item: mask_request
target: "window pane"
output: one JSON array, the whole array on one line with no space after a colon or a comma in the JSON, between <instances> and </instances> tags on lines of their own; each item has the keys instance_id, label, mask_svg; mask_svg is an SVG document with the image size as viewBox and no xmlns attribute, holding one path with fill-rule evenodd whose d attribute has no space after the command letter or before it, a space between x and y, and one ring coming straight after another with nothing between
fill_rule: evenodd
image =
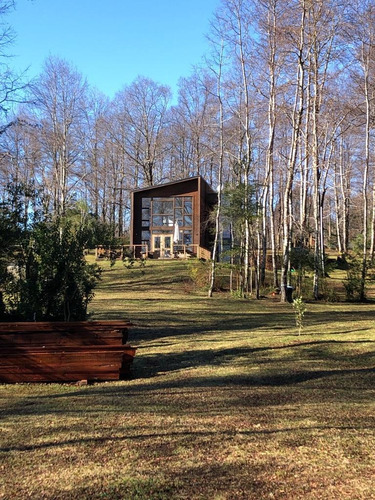
<instances>
[{"instance_id":1,"label":"window pane","mask_svg":"<svg viewBox=\"0 0 375 500\"><path fill-rule=\"evenodd\" d=\"M175 200L175 206L178 207L182 207L182 197L176 197Z\"/></svg>"},{"instance_id":2,"label":"window pane","mask_svg":"<svg viewBox=\"0 0 375 500\"><path fill-rule=\"evenodd\" d=\"M156 249L160 249L160 236L155 236L154 239L154 248Z\"/></svg>"},{"instance_id":3,"label":"window pane","mask_svg":"<svg viewBox=\"0 0 375 500\"><path fill-rule=\"evenodd\" d=\"M153 214L173 214L173 201L154 200L153 203Z\"/></svg>"},{"instance_id":4,"label":"window pane","mask_svg":"<svg viewBox=\"0 0 375 500\"><path fill-rule=\"evenodd\" d=\"M163 217L159 215L157 216L153 216L152 221L152 225L155 226L162 226L163 224Z\"/></svg>"},{"instance_id":5,"label":"window pane","mask_svg":"<svg viewBox=\"0 0 375 500\"><path fill-rule=\"evenodd\" d=\"M167 226L172 227L174 224L173 220L173 216L164 216L163 219L163 226Z\"/></svg>"},{"instance_id":6,"label":"window pane","mask_svg":"<svg viewBox=\"0 0 375 500\"><path fill-rule=\"evenodd\" d=\"M155 226L167 226L171 227L174 225L173 216L161 215L154 215L152 219L152 225Z\"/></svg>"},{"instance_id":7,"label":"window pane","mask_svg":"<svg viewBox=\"0 0 375 500\"><path fill-rule=\"evenodd\" d=\"M144 242L149 241L150 237L150 232L148 231L142 231L141 236L142 242Z\"/></svg>"},{"instance_id":8,"label":"window pane","mask_svg":"<svg viewBox=\"0 0 375 500\"><path fill-rule=\"evenodd\" d=\"M190 216L184 216L184 226L188 226L186 227L192 226L192 217Z\"/></svg>"},{"instance_id":9,"label":"window pane","mask_svg":"<svg viewBox=\"0 0 375 500\"><path fill-rule=\"evenodd\" d=\"M148 222L150 219L150 210L147 208L143 208L142 211L142 221L144 222Z\"/></svg>"},{"instance_id":10,"label":"window pane","mask_svg":"<svg viewBox=\"0 0 375 500\"><path fill-rule=\"evenodd\" d=\"M183 224L183 220L182 209L178 208L179 209L175 209L175 223L176 223L180 226L184 225Z\"/></svg>"},{"instance_id":11,"label":"window pane","mask_svg":"<svg viewBox=\"0 0 375 500\"><path fill-rule=\"evenodd\" d=\"M187 214L192 214L192 203L191 201L187 202L185 200L184 209L184 213Z\"/></svg>"},{"instance_id":12,"label":"window pane","mask_svg":"<svg viewBox=\"0 0 375 500\"><path fill-rule=\"evenodd\" d=\"M183 242L185 245L189 245L192 244L192 235L191 231L185 231L183 235Z\"/></svg>"},{"instance_id":13,"label":"window pane","mask_svg":"<svg viewBox=\"0 0 375 500\"><path fill-rule=\"evenodd\" d=\"M150 208L151 204L151 202L150 198L143 198L142 201L142 208Z\"/></svg>"},{"instance_id":14,"label":"window pane","mask_svg":"<svg viewBox=\"0 0 375 500\"><path fill-rule=\"evenodd\" d=\"M169 229L155 229L157 230L153 230L152 233L154 235L166 234L169 235L171 234L171 230Z\"/></svg>"}]
</instances>

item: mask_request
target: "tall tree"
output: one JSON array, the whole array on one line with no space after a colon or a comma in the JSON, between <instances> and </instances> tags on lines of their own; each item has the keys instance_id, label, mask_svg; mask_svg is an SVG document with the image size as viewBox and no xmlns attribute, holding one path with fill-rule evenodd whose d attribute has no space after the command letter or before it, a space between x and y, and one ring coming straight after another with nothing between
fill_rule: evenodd
<instances>
[{"instance_id":1,"label":"tall tree","mask_svg":"<svg viewBox=\"0 0 375 500\"><path fill-rule=\"evenodd\" d=\"M53 211L60 216L65 213L70 195L74 194L75 183L81 176L80 162L84 153L81 140L81 129L83 122L87 84L79 72L64 60L54 57L49 57L45 63L43 73L32 86L30 97L34 104L34 110L35 121L40 125L40 147L43 152L45 167L44 174L47 188L52 193Z\"/></svg>"},{"instance_id":2,"label":"tall tree","mask_svg":"<svg viewBox=\"0 0 375 500\"><path fill-rule=\"evenodd\" d=\"M358 13L359 28L358 32L359 36L359 59L362 71L362 80L363 98L365 110L365 145L364 143L365 155L362 192L363 206L363 244L362 265L360 295L360 300L365 300L365 282L367 274L368 262L368 242L369 228L368 207L369 185L371 158L371 131L373 124L375 109L374 101L375 83L375 6L372 1L367 1L362 3Z\"/></svg>"},{"instance_id":3,"label":"tall tree","mask_svg":"<svg viewBox=\"0 0 375 500\"><path fill-rule=\"evenodd\" d=\"M222 40L220 45L216 47L216 66L213 66L215 72L217 84L218 116L219 142L218 155L218 193L215 217L215 232L211 268L208 296L212 298L216 276L216 264L217 258L220 229L222 205L223 176L224 158L224 112L222 86L222 77L224 62L224 41Z\"/></svg>"},{"instance_id":4,"label":"tall tree","mask_svg":"<svg viewBox=\"0 0 375 500\"><path fill-rule=\"evenodd\" d=\"M0 112L4 118L15 103L21 102L24 98L24 91L26 86L24 80L24 73L17 75L11 68L9 62L9 49L15 38L15 34L12 28L6 21L6 15L13 9L15 4L14 0L0 0L0 17L1 21L0 26ZM0 135L9 126L13 124L8 122L0 128Z\"/></svg>"},{"instance_id":5,"label":"tall tree","mask_svg":"<svg viewBox=\"0 0 375 500\"><path fill-rule=\"evenodd\" d=\"M324 273L324 245L322 227L322 209L323 203L322 180L322 159L324 155L321 138L322 133L321 118L328 72L333 56L333 45L335 37L339 31L340 17L332 2L320 0L310 4L307 14L307 27L308 61L310 84L307 88L311 110L311 153L313 177L313 208L315 225L314 230L315 249L314 282L314 298L319 298L319 279Z\"/></svg>"},{"instance_id":6,"label":"tall tree","mask_svg":"<svg viewBox=\"0 0 375 500\"><path fill-rule=\"evenodd\" d=\"M158 84L150 79L143 77L139 77L130 85L125 87L116 95L114 103L118 120L120 127L125 126L126 133L119 143L127 157L128 161L133 169L139 169L142 182L146 185L152 185L157 181L161 181L163 177L163 161L166 148L164 138L168 105L171 98L171 91L169 87Z\"/></svg>"},{"instance_id":7,"label":"tall tree","mask_svg":"<svg viewBox=\"0 0 375 500\"><path fill-rule=\"evenodd\" d=\"M170 158L171 162L169 175L172 179L178 176L187 177L191 175L202 175L210 183L215 182L214 155L216 140L216 102L214 102L216 93L214 78L204 70L195 69L191 76L179 79L178 104L171 109L171 123L169 136L171 144Z\"/></svg>"},{"instance_id":8,"label":"tall tree","mask_svg":"<svg viewBox=\"0 0 375 500\"><path fill-rule=\"evenodd\" d=\"M236 106L229 110L234 114L238 124L239 137L236 145L237 155L236 165L240 178L240 182L244 187L244 209L247 214L249 206L247 206L250 195L250 179L253 157L252 153L253 147L253 134L252 127L253 101L250 88L251 74L250 58L252 41L251 34L251 13L250 4L244 0L224 0L221 7L216 14L215 29L217 33L217 39L225 41L227 51L232 57L232 72L231 79L234 84L227 83L228 91L231 87L234 98L230 99ZM248 292L250 284L250 261L251 233L249 220L246 216L244 227L243 244L243 278L241 284L241 292L245 297Z\"/></svg>"},{"instance_id":9,"label":"tall tree","mask_svg":"<svg viewBox=\"0 0 375 500\"><path fill-rule=\"evenodd\" d=\"M289 150L287 160L287 176L284 189L283 198L282 242L281 290L281 302L287 301L287 288L289 285L290 255L292 240L292 218L291 205L293 185L296 168L299 147L302 130L302 122L305 102L306 54L305 42L306 34L306 20L309 1L303 0L300 3L300 7L297 11L300 19L299 23L293 26L291 30L291 37L293 44L293 53L296 57L291 62L295 68L295 76L291 86L294 88L294 97L289 118L291 122L291 134Z\"/></svg>"},{"instance_id":10,"label":"tall tree","mask_svg":"<svg viewBox=\"0 0 375 500\"><path fill-rule=\"evenodd\" d=\"M261 282L264 286L267 247L267 236L268 232L271 249L273 274L273 284L275 288L279 288L275 219L275 165L277 124L279 112L278 96L281 92L279 82L282 78L282 73L285 57L282 49L283 45L280 41L280 34L284 20L284 2L279 0L264 0L259 2L253 2L258 21L257 28L259 35L259 40L257 44L259 57L264 63L259 69L258 78L254 78L257 88L267 104L267 143L265 149L265 165L264 184L261 197L262 217L262 245L263 257L261 265ZM269 220L269 232L268 227Z\"/></svg>"}]
</instances>

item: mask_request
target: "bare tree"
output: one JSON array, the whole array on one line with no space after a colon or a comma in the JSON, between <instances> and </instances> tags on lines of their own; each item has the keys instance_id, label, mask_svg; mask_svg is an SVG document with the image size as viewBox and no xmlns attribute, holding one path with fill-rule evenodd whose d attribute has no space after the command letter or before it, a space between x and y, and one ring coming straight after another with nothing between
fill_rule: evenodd
<instances>
[{"instance_id":1,"label":"bare tree","mask_svg":"<svg viewBox=\"0 0 375 500\"><path fill-rule=\"evenodd\" d=\"M354 38L357 49L357 56L361 72L361 83L359 87L362 91L363 96L364 118L364 161L362 191L363 215L363 241L362 264L360 295L360 300L365 300L365 284L368 266L369 221L369 216L368 211L369 207L368 200L370 188L370 166L372 165L371 156L372 143L371 130L373 126L373 120L375 109L374 104L375 82L375 5L372 0L367 0L355 6L355 13L356 29L354 33Z\"/></svg>"},{"instance_id":2,"label":"bare tree","mask_svg":"<svg viewBox=\"0 0 375 500\"><path fill-rule=\"evenodd\" d=\"M273 275L273 284L275 288L279 288L279 282L277 268L277 253L275 219L275 155L277 123L279 113L278 96L280 92L280 83L284 62L283 44L280 38L280 33L282 29L285 6L283 0L263 0L254 3L254 7L258 21L257 26L259 32L258 57L265 63L259 67L259 77L260 81L255 84L267 106L267 143L265 147L265 164L264 185L261 197L262 219L262 249L263 253L261 266L261 284L264 285L267 248L267 234L269 234L271 248Z\"/></svg>"},{"instance_id":3,"label":"bare tree","mask_svg":"<svg viewBox=\"0 0 375 500\"><path fill-rule=\"evenodd\" d=\"M85 142L85 155L82 164L84 171L84 175L82 178L81 187L86 200L95 216L100 218L105 222L109 222L110 218L106 219L109 212L108 207L109 196L108 191L108 178L109 166L107 141L108 143L109 103L109 99L96 91L93 91L88 93L84 114L84 125L82 128L82 138Z\"/></svg>"},{"instance_id":4,"label":"bare tree","mask_svg":"<svg viewBox=\"0 0 375 500\"><path fill-rule=\"evenodd\" d=\"M169 175L172 179L179 175L186 178L190 175L201 175L212 184L215 180L214 158L216 146L216 109L215 96L216 92L214 78L205 71L196 69L190 77L179 79L178 104L171 109L170 133L169 135L171 147L170 152L170 161L172 162Z\"/></svg>"},{"instance_id":5,"label":"bare tree","mask_svg":"<svg viewBox=\"0 0 375 500\"><path fill-rule=\"evenodd\" d=\"M168 105L171 98L171 91L169 87L160 85L145 77L138 77L132 84L126 87L116 95L114 105L116 109L117 119L126 127L126 133L121 144L123 149L134 169L139 168L143 178L143 182L147 185L152 185L157 181L163 180L163 160L166 148L164 138Z\"/></svg>"},{"instance_id":6,"label":"bare tree","mask_svg":"<svg viewBox=\"0 0 375 500\"><path fill-rule=\"evenodd\" d=\"M225 0L221 9L217 11L214 26L218 36L226 45L226 49L231 56L233 61L231 79L233 83L232 92L234 96L228 103L238 122L239 135L237 145L237 159L236 164L240 174L240 181L244 187L244 195L243 204L245 213L249 213L250 185L250 177L253 157L252 153L253 143L252 119L253 103L250 90L251 74L250 58L252 42L251 33L251 7L249 3L243 0ZM250 220L246 216L244 222L243 247L243 277L240 288L243 296L248 293L250 284L250 257L251 237ZM257 292L260 287L256 286Z\"/></svg>"},{"instance_id":7,"label":"bare tree","mask_svg":"<svg viewBox=\"0 0 375 500\"><path fill-rule=\"evenodd\" d=\"M215 219L215 233L212 257L210 281L209 287L208 296L212 298L216 275L216 266L220 228L222 204L222 195L223 181L222 183L224 160L224 113L222 89L222 76L224 60L224 43L222 40L220 45L216 47L217 51L216 55L217 57L216 62L217 66L215 71L217 82L217 97L219 109L218 118L219 137L218 160L218 195Z\"/></svg>"},{"instance_id":8,"label":"bare tree","mask_svg":"<svg viewBox=\"0 0 375 500\"><path fill-rule=\"evenodd\" d=\"M304 112L305 96L305 80L306 70L305 66L306 58L305 48L306 28L306 21L308 5L306 0L302 0L298 12L300 16L300 22L298 28L293 31L294 35L293 40L295 44L294 51L296 55L295 66L295 82L294 84L295 92L293 105L290 117L292 130L289 150L287 162L287 176L284 189L283 198L283 209L282 232L283 236L282 247L281 286L281 302L287 301L287 288L289 284L290 254L292 235L292 224L291 199L299 146L302 129L302 120Z\"/></svg>"},{"instance_id":9,"label":"bare tree","mask_svg":"<svg viewBox=\"0 0 375 500\"><path fill-rule=\"evenodd\" d=\"M40 146L43 152L46 168L45 173L46 187L52 192L53 206L54 212L60 215L65 213L69 199L69 195L74 189L76 180L81 175L79 164L83 153L80 138L80 129L82 122L87 84L78 71L62 59L51 57L46 60L43 73L31 87L30 96L34 104L34 110L35 120L41 127L39 136Z\"/></svg>"}]
</instances>

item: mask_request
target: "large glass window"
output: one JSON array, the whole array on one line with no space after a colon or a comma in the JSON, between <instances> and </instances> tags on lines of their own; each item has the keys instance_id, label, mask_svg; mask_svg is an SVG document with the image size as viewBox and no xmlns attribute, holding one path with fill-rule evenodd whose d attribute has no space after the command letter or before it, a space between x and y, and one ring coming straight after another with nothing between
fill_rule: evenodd
<instances>
[{"instance_id":1,"label":"large glass window","mask_svg":"<svg viewBox=\"0 0 375 500\"><path fill-rule=\"evenodd\" d=\"M193 209L192 204L192 196L181 196L183 197L163 198L152 198L150 202L151 214L148 214L144 208L144 214L142 214L143 220L147 221L147 216L149 216L153 227L173 227L176 222L179 227L191 228L193 223L192 218L192 213Z\"/></svg>"},{"instance_id":2,"label":"large glass window","mask_svg":"<svg viewBox=\"0 0 375 500\"><path fill-rule=\"evenodd\" d=\"M174 204L173 199L153 198L151 203L152 213L152 226L161 227L167 226L171 228L174 224Z\"/></svg>"},{"instance_id":3,"label":"large glass window","mask_svg":"<svg viewBox=\"0 0 375 500\"><path fill-rule=\"evenodd\" d=\"M151 243L151 237L150 230L154 234L175 234L173 228L176 223L179 227L179 237L178 242L174 241L175 244L188 245L192 245L193 209L193 198L190 196L175 196L177 197L161 198L162 197L146 198L142 198L142 244L147 244L150 249Z\"/></svg>"}]
</instances>

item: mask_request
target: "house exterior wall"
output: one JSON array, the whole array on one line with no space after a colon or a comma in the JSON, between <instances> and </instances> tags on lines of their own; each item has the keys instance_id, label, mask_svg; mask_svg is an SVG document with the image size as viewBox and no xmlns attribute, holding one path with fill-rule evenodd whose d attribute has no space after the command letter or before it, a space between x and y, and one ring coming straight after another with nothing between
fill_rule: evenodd
<instances>
[{"instance_id":1,"label":"house exterior wall","mask_svg":"<svg viewBox=\"0 0 375 500\"><path fill-rule=\"evenodd\" d=\"M150 221L149 250L152 250L151 246L153 234L159 233L173 233L174 222L178 222L180 227L180 237L190 239L189 231L192 231L190 244L197 245L208 249L210 245L210 234L208 222L208 216L209 212L217 200L217 195L206 182L199 176L191 178L162 185L145 188L139 190L133 191L132 196L131 245L141 245L145 241L142 237L146 237L146 223L144 218L147 217L147 208L141 208L150 205L149 214ZM160 222L161 218L154 216L153 207L161 205L158 199L163 199L169 207L174 207L173 218L171 215L168 220L164 220L164 226L154 226L153 221ZM190 222L189 207L190 196L192 201L192 209L191 218L192 226L185 226L185 220ZM177 220L180 215L180 204L186 210L182 219ZM181 238L179 243L186 243Z\"/></svg>"}]
</instances>

